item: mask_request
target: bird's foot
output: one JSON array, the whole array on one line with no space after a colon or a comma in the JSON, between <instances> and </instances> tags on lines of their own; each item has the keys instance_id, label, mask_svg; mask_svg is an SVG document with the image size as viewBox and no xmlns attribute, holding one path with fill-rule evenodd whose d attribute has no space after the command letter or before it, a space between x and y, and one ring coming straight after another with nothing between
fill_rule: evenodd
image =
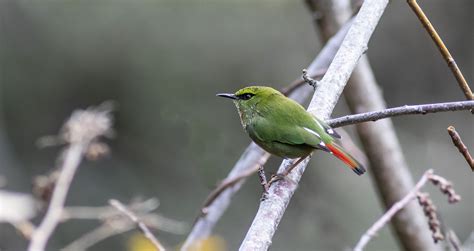
<instances>
[{"instance_id":1,"label":"bird's foot","mask_svg":"<svg viewBox=\"0 0 474 251\"><path fill-rule=\"evenodd\" d=\"M258 174L260 182L264 191L262 195L261 200L262 201L266 200L268 196L269 184L267 181L266 176L264 171L263 166L260 166L258 170Z\"/></svg>"},{"instance_id":2,"label":"bird's foot","mask_svg":"<svg viewBox=\"0 0 474 251\"><path fill-rule=\"evenodd\" d=\"M267 184L268 186L268 188L274 183L280 180L288 179L287 178L287 174L283 173L275 173L277 174L273 174Z\"/></svg>"},{"instance_id":3,"label":"bird's foot","mask_svg":"<svg viewBox=\"0 0 474 251\"><path fill-rule=\"evenodd\" d=\"M269 194L268 191L268 188L263 188L266 189L267 189L267 190L265 190L262 194L261 199L260 197L260 201L265 201L268 197Z\"/></svg>"}]
</instances>

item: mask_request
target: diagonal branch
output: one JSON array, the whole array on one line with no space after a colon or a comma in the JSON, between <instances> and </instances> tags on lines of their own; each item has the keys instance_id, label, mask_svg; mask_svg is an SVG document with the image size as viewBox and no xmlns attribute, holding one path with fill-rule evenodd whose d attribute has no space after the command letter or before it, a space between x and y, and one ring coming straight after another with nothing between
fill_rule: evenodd
<instances>
[{"instance_id":1,"label":"diagonal branch","mask_svg":"<svg viewBox=\"0 0 474 251\"><path fill-rule=\"evenodd\" d=\"M137 216L124 205L119 201L114 199L110 199L112 200L109 200L109 204L125 215L137 225L140 230L149 241L155 246L158 251L165 251L165 249L155 236L153 234L144 222L137 217L139 216Z\"/></svg>"},{"instance_id":2,"label":"diagonal branch","mask_svg":"<svg viewBox=\"0 0 474 251\"><path fill-rule=\"evenodd\" d=\"M193 244L209 236L217 222L230 204L232 197L240 188L246 179L242 179L226 189L221 191L206 207L205 214L202 214L197 220L181 249L182 250L189 250ZM318 75L327 68L334 57L353 21L352 18L329 40L308 68L308 74L312 76ZM254 166L265 164L269 156L268 154L255 144L251 143L244 152L238 161L234 166L224 181L223 184L245 173ZM308 89L296 87L301 86L304 81L296 80L288 88L284 90L286 93L291 92L289 97L301 103L309 96Z\"/></svg>"},{"instance_id":3,"label":"diagonal branch","mask_svg":"<svg viewBox=\"0 0 474 251\"><path fill-rule=\"evenodd\" d=\"M442 55L446 62L453 73L459 85L465 96L469 100L474 100L474 96L470 88L461 71L457 65L456 62L445 45L441 38L438 34L433 26L421 8L418 4L416 0L407 0L409 5L415 13L433 40L436 45L439 49Z\"/></svg>"},{"instance_id":4,"label":"diagonal branch","mask_svg":"<svg viewBox=\"0 0 474 251\"><path fill-rule=\"evenodd\" d=\"M429 175L433 173L433 169L429 169L431 170L426 171L419 181L409 193L402 199L396 203L378 220L366 231L357 244L354 249L354 251L362 251L369 241L375 236L377 232L391 220L395 214L403 208L410 202L416 198L416 194L426 183L429 179Z\"/></svg>"},{"instance_id":5,"label":"diagonal branch","mask_svg":"<svg viewBox=\"0 0 474 251\"><path fill-rule=\"evenodd\" d=\"M408 205L413 200L418 197L420 205L424 207L429 215L427 215L430 224L432 224L433 237L435 241L444 239L443 235L440 232L439 223L436 218L435 207L425 194L420 192L420 189L429 181L434 185L439 187L441 191L448 196L448 200L451 204L459 202L462 198L453 190L451 183L442 177L434 174L432 169L428 169L422 176L415 186L400 200L391 206L391 208L384 213L363 235L355 246L354 251L362 251L368 243L376 234L383 227L402 209Z\"/></svg>"},{"instance_id":6,"label":"diagonal branch","mask_svg":"<svg viewBox=\"0 0 474 251\"><path fill-rule=\"evenodd\" d=\"M376 26L388 3L388 0L366 0L363 4L334 59L320 83L313 97L309 106L308 111L317 116L323 119L327 119L330 115L351 74L359 59L367 49L368 42ZM307 160L303 161L287 177L293 181L281 180L270 187L267 199L261 202L258 211L248 232L240 247L240 250L267 250L272 242L272 238L285 211L309 160L307 157ZM288 159L281 164L278 172L284 172L287 167L291 165L292 161Z\"/></svg>"}]
</instances>

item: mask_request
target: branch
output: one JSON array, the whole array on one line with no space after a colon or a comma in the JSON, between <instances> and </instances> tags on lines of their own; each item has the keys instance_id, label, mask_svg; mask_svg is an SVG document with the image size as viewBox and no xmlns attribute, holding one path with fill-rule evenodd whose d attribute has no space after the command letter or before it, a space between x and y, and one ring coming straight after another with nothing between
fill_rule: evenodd
<instances>
[{"instance_id":1,"label":"branch","mask_svg":"<svg viewBox=\"0 0 474 251\"><path fill-rule=\"evenodd\" d=\"M91 247L103 240L116 235L124 233L131 230L136 227L132 224L125 225L119 228L112 226L109 224L103 224L91 231L83 235L79 238L69 244L65 247L60 250L63 251L82 251L86 250Z\"/></svg>"},{"instance_id":2,"label":"branch","mask_svg":"<svg viewBox=\"0 0 474 251\"><path fill-rule=\"evenodd\" d=\"M149 241L155 246L158 251L165 251L165 249L149 229L146 224L137 217L134 213L127 209L125 205L124 205L119 201L114 199L110 199L112 200L109 200L109 204L111 205L121 212L129 218L135 223L136 223L138 227L140 230Z\"/></svg>"},{"instance_id":3,"label":"branch","mask_svg":"<svg viewBox=\"0 0 474 251\"><path fill-rule=\"evenodd\" d=\"M306 84L306 80L303 78L299 78L295 80L291 83L291 84L281 90L282 94L283 94L286 96L287 96L293 92L295 90L305 84ZM317 79L315 78L319 79L326 73L327 69L321 69L314 73L310 76L307 75L307 77ZM341 37L341 41L342 43L342 39Z\"/></svg>"},{"instance_id":4,"label":"branch","mask_svg":"<svg viewBox=\"0 0 474 251\"><path fill-rule=\"evenodd\" d=\"M359 241L353 251L362 251L367 244L376 234L383 227L392 219L395 214L405 207L412 201L418 197L420 201L420 205L424 207L426 213L429 220L430 227L432 228L434 241L439 240L444 238L441 234L439 227L439 223L434 215L435 209L431 202L424 193L420 193L420 189L429 181L440 188L442 192L448 195L448 201L451 203L456 203L460 201L460 196L456 194L451 185L447 180L440 176L433 174L433 170L429 168L423 175L418 182L401 200L397 202L380 218L366 231Z\"/></svg>"},{"instance_id":5,"label":"branch","mask_svg":"<svg viewBox=\"0 0 474 251\"><path fill-rule=\"evenodd\" d=\"M374 181L374 186L380 197L383 207L387 209L406 195L414 185L412 175L404 157L403 152L390 118L376 123L365 123L357 124L356 129L365 152L369 161L369 173ZM344 91L344 96L350 109L354 113L368 112L386 109L386 104L369 63L368 58L364 55L359 61L358 65L353 72L350 80ZM426 225L423 213L415 203L410 203L400 213L396 214L391 222L393 231L403 250L427 250L434 251L441 249L435 245L428 234L429 229ZM350 15L352 11L349 6L347 0L314 0L313 3L319 3L318 10L322 14L323 22L337 28L341 23L341 19L345 16ZM331 35L330 30L323 26L321 27L323 38Z\"/></svg>"},{"instance_id":6,"label":"branch","mask_svg":"<svg viewBox=\"0 0 474 251\"><path fill-rule=\"evenodd\" d=\"M181 249L182 250L189 250L193 244L208 237L212 231L215 225L230 204L232 197L241 187L245 179L241 179L233 185L220 192L216 198L206 207L206 214L202 214L197 220ZM333 59L353 21L351 20L345 24L333 38L328 41L318 55L308 67L308 74L312 76L320 74L325 70ZM246 149L238 161L234 166L228 175L225 180L229 181L239 176L256 165L264 165L270 155L252 142ZM296 80L286 90L287 93L292 92L289 97L299 102L303 102L309 94L308 89L295 87L303 86L304 81Z\"/></svg>"},{"instance_id":7,"label":"branch","mask_svg":"<svg viewBox=\"0 0 474 251\"><path fill-rule=\"evenodd\" d=\"M110 134L112 122L110 114L111 108L105 103L97 108L90 108L86 110L81 110L75 111L63 127L60 137L69 144L65 151L60 173L53 191L52 197L48 209L44 218L40 225L34 232L28 248L29 251L44 251L48 240L56 227L60 222L66 199L72 180L81 161L82 156L89 151L89 146L97 141L98 138L104 135Z\"/></svg>"},{"instance_id":8,"label":"branch","mask_svg":"<svg viewBox=\"0 0 474 251\"><path fill-rule=\"evenodd\" d=\"M245 179L258 171L261 166L257 163L252 167L244 172L245 173L240 174L237 176L225 180L214 189L208 196L201 210L201 213L205 215L209 210L208 208L219 196L223 192L227 189L233 186L240 181L244 179ZM271 156L267 153L262 156L263 163L264 162Z\"/></svg>"},{"instance_id":9,"label":"branch","mask_svg":"<svg viewBox=\"0 0 474 251\"><path fill-rule=\"evenodd\" d=\"M459 151L464 157L471 168L472 171L474 171L474 160L470 154L467 147L465 145L458 134L453 126L449 126L447 129L450 136L452 140L454 145L458 148Z\"/></svg>"},{"instance_id":10,"label":"branch","mask_svg":"<svg viewBox=\"0 0 474 251\"><path fill-rule=\"evenodd\" d=\"M406 105L404 106L386 109L379 111L369 112L351 115L348 115L333 119L328 120L327 122L330 126L335 128L344 126L354 124L371 121L376 121L381 119L399 116L404 115L413 115L420 114L424 115L429 113L433 113L450 111L454 111L467 110L474 109L474 101L455 101L457 102L437 103L433 104L411 105Z\"/></svg>"},{"instance_id":11,"label":"branch","mask_svg":"<svg viewBox=\"0 0 474 251\"><path fill-rule=\"evenodd\" d=\"M428 180L428 176L434 172L430 169L424 173L424 174L412 190L401 200L396 203L378 220L366 231L357 244L354 249L354 251L362 251L363 249L372 238L381 228L387 224L396 213L407 205L411 201L416 198L416 194L425 184Z\"/></svg>"},{"instance_id":12,"label":"branch","mask_svg":"<svg viewBox=\"0 0 474 251\"><path fill-rule=\"evenodd\" d=\"M418 4L416 0L407 0L409 5L415 13L431 37L438 48L449 67L453 73L461 89L468 100L474 100L474 96L468 84L463 75L449 51L431 23L421 8Z\"/></svg>"},{"instance_id":13,"label":"branch","mask_svg":"<svg viewBox=\"0 0 474 251\"><path fill-rule=\"evenodd\" d=\"M351 74L359 59L367 49L368 42L380 18L388 3L388 0L365 0L360 10L348 32L341 46L314 94L308 109L309 112L322 119L327 119L330 115ZM302 175L309 160L309 158L301 162L287 177L292 181L283 180L273 184L269 190L267 199L261 202L257 213L248 232L240 247L240 250L267 250L272 242L272 238L281 219ZM293 160L284 160L278 171L280 173L284 172L291 164Z\"/></svg>"},{"instance_id":14,"label":"branch","mask_svg":"<svg viewBox=\"0 0 474 251\"><path fill-rule=\"evenodd\" d=\"M81 251L86 250L107 238L127 232L136 228L136 224L123 216L122 212L118 211L114 206L88 207L77 206L73 207L68 207L64 209L62 221L77 219L75 220L98 220L103 223L96 228L84 234L60 250L67 251ZM156 198L151 198L144 201L138 199L132 199L132 202L126 206L129 210L133 210L135 213L148 227L174 234L182 234L187 230L187 226L181 222L166 218L158 214L151 212L157 209L159 203Z\"/></svg>"}]
</instances>

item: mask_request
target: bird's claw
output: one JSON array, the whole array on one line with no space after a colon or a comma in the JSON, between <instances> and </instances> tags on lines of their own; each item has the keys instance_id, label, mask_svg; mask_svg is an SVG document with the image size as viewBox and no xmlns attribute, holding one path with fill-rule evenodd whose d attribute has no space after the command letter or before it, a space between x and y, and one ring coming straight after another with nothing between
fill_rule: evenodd
<instances>
[{"instance_id":1,"label":"bird's claw","mask_svg":"<svg viewBox=\"0 0 474 251\"><path fill-rule=\"evenodd\" d=\"M276 173L278 174L273 174L270 179L268 183L267 184L268 188L275 182L276 182L280 180L286 179L287 175L286 174Z\"/></svg>"}]
</instances>

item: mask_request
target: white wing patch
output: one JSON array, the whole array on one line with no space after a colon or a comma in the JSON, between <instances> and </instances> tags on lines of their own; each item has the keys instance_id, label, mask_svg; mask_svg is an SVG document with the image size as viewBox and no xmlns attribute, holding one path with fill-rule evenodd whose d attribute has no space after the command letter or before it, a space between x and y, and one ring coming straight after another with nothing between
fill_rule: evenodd
<instances>
[{"instance_id":1,"label":"white wing patch","mask_svg":"<svg viewBox=\"0 0 474 251\"><path fill-rule=\"evenodd\" d=\"M314 118L315 121L318 126L328 134L332 136L333 137L337 138L341 138L341 137L338 133L328 126L323 124L322 125L320 121L317 120L319 119Z\"/></svg>"},{"instance_id":2,"label":"white wing patch","mask_svg":"<svg viewBox=\"0 0 474 251\"><path fill-rule=\"evenodd\" d=\"M303 127L305 130L314 135L318 137L319 138L321 138L319 134L314 131L308 128L304 127Z\"/></svg>"}]
</instances>

